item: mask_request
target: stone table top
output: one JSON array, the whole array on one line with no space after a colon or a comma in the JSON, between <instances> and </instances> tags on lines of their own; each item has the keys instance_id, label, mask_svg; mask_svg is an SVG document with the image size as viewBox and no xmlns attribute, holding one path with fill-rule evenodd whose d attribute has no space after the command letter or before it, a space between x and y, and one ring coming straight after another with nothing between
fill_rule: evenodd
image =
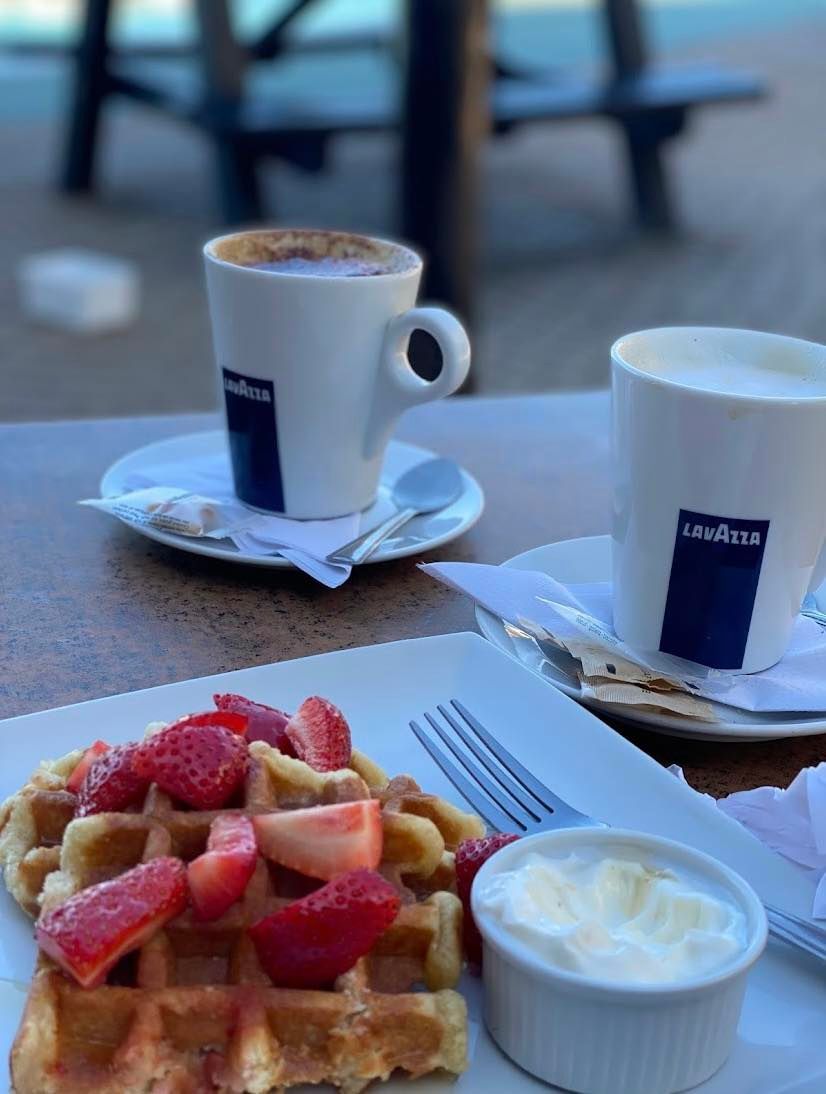
<instances>
[{"instance_id":1,"label":"stone table top","mask_svg":"<svg viewBox=\"0 0 826 1094\"><path fill-rule=\"evenodd\" d=\"M212 415L0 425L0 476L4 518L0 586L0 718L165 683L349 647L476 628L471 601L445 589L416 569L416 557L359 568L342 588L330 591L299 572L248 567L178 551L141 537L107 516L76 506L77 499L97 495L101 473L115 458L154 440L217 425ZM428 559L498 563L537 544L609 531L608 396L602 391L507 398L457 398L411 410L402 423L399 436L457 459L482 482L488 503L479 524L462 538L427 555ZM709 743L622 730L661 763L681 763L691 784L716 796L764 783L785 785L802 766L816 763L826 755L823 736L764 743Z\"/></svg>"}]
</instances>

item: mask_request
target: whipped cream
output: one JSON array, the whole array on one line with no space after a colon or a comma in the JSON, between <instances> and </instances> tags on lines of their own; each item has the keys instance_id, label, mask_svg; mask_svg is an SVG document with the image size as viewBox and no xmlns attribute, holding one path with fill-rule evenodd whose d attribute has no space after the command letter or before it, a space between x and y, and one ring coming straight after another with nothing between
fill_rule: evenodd
<instances>
[{"instance_id":1,"label":"whipped cream","mask_svg":"<svg viewBox=\"0 0 826 1094\"><path fill-rule=\"evenodd\" d=\"M557 968L616 983L672 983L709 973L729 962L747 947L746 916L733 901L703 885L700 880L629 858L609 857L585 858L573 853L566 858L549 858L533 852L525 856L516 869L492 875L475 896L480 908L543 960Z\"/></svg>"}]
</instances>

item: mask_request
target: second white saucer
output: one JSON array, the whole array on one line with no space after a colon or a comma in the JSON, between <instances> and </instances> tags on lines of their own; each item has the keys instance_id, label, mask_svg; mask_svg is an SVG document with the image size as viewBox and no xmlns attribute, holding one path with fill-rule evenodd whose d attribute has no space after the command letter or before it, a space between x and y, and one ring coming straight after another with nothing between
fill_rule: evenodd
<instances>
[{"instance_id":1,"label":"second white saucer","mask_svg":"<svg viewBox=\"0 0 826 1094\"><path fill-rule=\"evenodd\" d=\"M713 704L718 721L713 723L700 722L675 713L643 710L583 698L572 657L563 651L541 650L533 639L513 637L508 633L504 621L484 608L476 606L476 618L480 631L488 640L531 669L552 685L585 705L630 725L671 735L711 741L756 741L826 733L826 713L749 712L717 703ZM611 581L610 536L604 535L556 542L527 551L504 562L504 566L516 569L541 571L564 583L579 583Z\"/></svg>"}]
</instances>

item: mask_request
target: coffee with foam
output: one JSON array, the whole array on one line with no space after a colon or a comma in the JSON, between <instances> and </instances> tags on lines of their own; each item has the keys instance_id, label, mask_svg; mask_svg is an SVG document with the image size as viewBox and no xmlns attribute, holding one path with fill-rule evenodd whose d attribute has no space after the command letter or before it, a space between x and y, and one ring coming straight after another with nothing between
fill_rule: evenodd
<instances>
[{"instance_id":1,"label":"coffee with foam","mask_svg":"<svg viewBox=\"0 0 826 1094\"><path fill-rule=\"evenodd\" d=\"M655 339L644 345L638 342L626 358L634 368L671 383L710 392L751 397L801 399L826 397L826 355L821 348L800 342L795 349L773 345L762 346L757 354L750 356L740 346L739 350L707 342L698 333L693 341L685 343L677 355L670 346L668 353L658 347Z\"/></svg>"},{"instance_id":2,"label":"coffee with foam","mask_svg":"<svg viewBox=\"0 0 826 1094\"><path fill-rule=\"evenodd\" d=\"M385 266L359 257L307 256L300 254L287 254L278 258L251 264L250 268L272 273L299 275L319 277L364 277L377 276L388 272Z\"/></svg>"},{"instance_id":3,"label":"coffee with foam","mask_svg":"<svg viewBox=\"0 0 826 1094\"><path fill-rule=\"evenodd\" d=\"M213 245L214 256L220 260L249 269L279 275L330 278L363 278L408 272L419 265L418 255L401 245L343 232L295 229L279 229L241 233L218 240Z\"/></svg>"}]
</instances>

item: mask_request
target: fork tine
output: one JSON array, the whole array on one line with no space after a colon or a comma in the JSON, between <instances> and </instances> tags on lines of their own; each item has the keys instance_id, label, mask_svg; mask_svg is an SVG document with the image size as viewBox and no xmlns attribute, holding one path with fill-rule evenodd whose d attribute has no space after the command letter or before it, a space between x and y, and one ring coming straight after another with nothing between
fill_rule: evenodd
<instances>
[{"instance_id":1,"label":"fork tine","mask_svg":"<svg viewBox=\"0 0 826 1094\"><path fill-rule=\"evenodd\" d=\"M473 739L444 705L440 704L436 707L439 712L468 749L503 789L510 796L538 823L544 819L542 813L538 812L536 802L524 800L526 796L525 791L505 773L503 769L493 762L488 755ZM543 812L551 812L543 806Z\"/></svg>"},{"instance_id":2,"label":"fork tine","mask_svg":"<svg viewBox=\"0 0 826 1094\"><path fill-rule=\"evenodd\" d=\"M458 700L452 699L451 704L501 764L540 804L561 816L566 815L578 817L585 817L582 813L571 806L555 794L535 777L495 738L483 726Z\"/></svg>"},{"instance_id":3,"label":"fork tine","mask_svg":"<svg viewBox=\"0 0 826 1094\"><path fill-rule=\"evenodd\" d=\"M539 819L524 808L519 800L512 800L507 795L503 795L466 753L462 751L448 733L430 713L425 712L424 718L471 777L505 814L525 829L537 823Z\"/></svg>"},{"instance_id":4,"label":"fork tine","mask_svg":"<svg viewBox=\"0 0 826 1094\"><path fill-rule=\"evenodd\" d=\"M512 821L489 799L468 781L453 763L431 739L414 720L409 725L414 734L451 783L476 811L494 830L506 832L512 827Z\"/></svg>"}]
</instances>

